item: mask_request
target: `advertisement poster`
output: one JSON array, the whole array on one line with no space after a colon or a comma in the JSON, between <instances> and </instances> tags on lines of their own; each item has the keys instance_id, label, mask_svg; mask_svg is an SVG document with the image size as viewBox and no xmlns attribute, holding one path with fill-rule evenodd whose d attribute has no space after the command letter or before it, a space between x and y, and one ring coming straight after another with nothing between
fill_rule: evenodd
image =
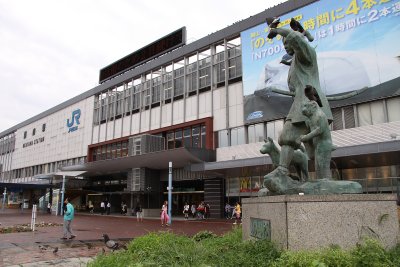
<instances>
[{"instance_id":1,"label":"advertisement poster","mask_svg":"<svg viewBox=\"0 0 400 267\"><path fill-rule=\"evenodd\" d=\"M279 27L289 27L290 18L294 18L300 22L304 28L310 32L314 39L310 44L317 52L321 89L327 95L338 95L368 87L366 91L359 95L343 100L330 102L331 107L342 106L393 95L398 91L400 83L400 0L352 0L334 1L322 0L315 3L281 16ZM280 62L287 57L280 35L272 40L267 38L269 30L268 25L264 23L241 33L242 47L243 80L244 96L244 119L247 124L263 121L277 119L285 117L292 102L291 97L271 92L272 88L288 91L287 80L289 66Z\"/></svg>"}]
</instances>

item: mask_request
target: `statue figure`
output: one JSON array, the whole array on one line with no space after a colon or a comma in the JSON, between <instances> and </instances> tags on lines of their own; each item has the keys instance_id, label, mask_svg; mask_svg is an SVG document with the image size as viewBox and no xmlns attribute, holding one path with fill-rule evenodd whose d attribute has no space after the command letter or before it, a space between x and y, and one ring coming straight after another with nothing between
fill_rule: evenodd
<instances>
[{"instance_id":1,"label":"statue figure","mask_svg":"<svg viewBox=\"0 0 400 267\"><path fill-rule=\"evenodd\" d=\"M317 185L313 182L307 182L303 184L290 178L289 173L289 167L293 159L294 151L300 148L301 142L303 142L309 157L314 158L318 169L317 178L323 180L330 192L336 193L340 192L353 193L360 193L362 186L355 185L351 185L350 190L344 189L342 184L337 188L331 183L330 156L333 147L328 125L333 120L327 97L321 90L319 76L316 51L310 45L308 41L313 41L299 24L293 18L290 25L292 29L278 28L279 20L275 18L269 25L271 29L267 37L271 39L275 38L278 34L282 36L282 40L287 54L292 57L287 79L289 90L288 94L293 96L293 103L286 118L283 128L278 140L281 150L278 167L270 173L264 176L264 185L268 190L274 194L289 194L301 192L311 192L316 189L314 187L322 188L321 185ZM315 106L309 107L307 106L310 101L318 105L318 110ZM259 196L266 194L267 190L260 189Z\"/></svg>"},{"instance_id":2,"label":"statue figure","mask_svg":"<svg viewBox=\"0 0 400 267\"><path fill-rule=\"evenodd\" d=\"M308 157L306 152L304 146L300 146L300 149L295 150L293 156L291 164L296 170L298 176L298 180L303 182L309 180L308 169ZM275 168L279 166L280 154L280 150L277 146L272 138L268 137L264 140L265 143L259 151L263 154L268 154L271 158L273 165Z\"/></svg>"},{"instance_id":3,"label":"statue figure","mask_svg":"<svg viewBox=\"0 0 400 267\"><path fill-rule=\"evenodd\" d=\"M325 114L321 110L317 102L313 100L303 104L302 111L303 114L309 118L306 121L306 125L310 131L308 134L300 136L297 141L298 143L305 142L312 142L315 148L315 151L310 151L313 155L309 154L310 158L315 158L315 167L316 177L320 179L324 178L331 179L332 175L330 169L331 154L333 147L329 125L328 121Z\"/></svg>"}]
</instances>

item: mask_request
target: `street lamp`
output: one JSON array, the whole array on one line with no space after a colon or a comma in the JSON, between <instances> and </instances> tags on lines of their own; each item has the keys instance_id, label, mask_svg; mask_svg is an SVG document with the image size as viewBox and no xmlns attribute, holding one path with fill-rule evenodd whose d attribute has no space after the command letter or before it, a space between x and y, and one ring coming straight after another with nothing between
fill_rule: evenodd
<instances>
[{"instance_id":1,"label":"street lamp","mask_svg":"<svg viewBox=\"0 0 400 267\"><path fill-rule=\"evenodd\" d=\"M148 207L147 207L149 210L149 195L152 188L153 187L148 186L146 189L148 197L147 196Z\"/></svg>"}]
</instances>

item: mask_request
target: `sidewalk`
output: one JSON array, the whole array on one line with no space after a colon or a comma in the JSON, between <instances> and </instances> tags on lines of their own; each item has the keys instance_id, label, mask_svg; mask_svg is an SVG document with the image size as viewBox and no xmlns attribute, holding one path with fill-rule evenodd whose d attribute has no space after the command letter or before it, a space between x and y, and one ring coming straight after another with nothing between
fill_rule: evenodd
<instances>
[{"instance_id":1,"label":"sidewalk","mask_svg":"<svg viewBox=\"0 0 400 267\"><path fill-rule=\"evenodd\" d=\"M105 249L107 254L109 252L102 241L102 234L107 233L111 239L119 241L123 243L128 242L134 238L150 232L167 231L171 231L177 234L181 234L191 236L200 231L208 230L220 235L231 230L233 226L231 220L216 220L212 219L200 221L192 219L185 221L183 217L173 217L171 227L161 227L159 218L146 218L141 222L137 222L136 217L130 216L122 216L118 214L105 215L82 213L77 213L72 224L72 230L77 237L73 240L61 241L62 233L62 226L55 226L37 227L35 232L26 232L18 233L0 234L0 266L27 266L31 267L48 266L86 266L86 263ZM22 213L18 210L7 209L0 212L0 228L23 224L29 224L31 220L31 215L30 210L26 210ZM38 213L36 223L55 223L62 224L64 219L60 216ZM57 254L52 251L57 247L58 249Z\"/></svg>"}]
</instances>

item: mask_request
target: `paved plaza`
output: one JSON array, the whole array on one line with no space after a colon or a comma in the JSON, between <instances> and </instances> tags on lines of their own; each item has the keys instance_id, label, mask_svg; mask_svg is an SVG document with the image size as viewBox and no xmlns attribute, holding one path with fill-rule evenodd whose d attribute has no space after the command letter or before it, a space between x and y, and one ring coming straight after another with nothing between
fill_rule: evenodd
<instances>
[{"instance_id":1,"label":"paved plaza","mask_svg":"<svg viewBox=\"0 0 400 267\"><path fill-rule=\"evenodd\" d=\"M0 234L0 266L24 266L28 267L45 266L86 266L86 263L105 249L106 253L111 253L105 246L102 240L102 234L107 233L111 239L116 240L122 243L128 242L134 238L150 232L166 231L170 231L174 233L191 236L200 231L208 230L220 235L232 229L233 225L231 220L215 220L213 219L202 221L191 219L186 221L181 217L173 217L171 226L162 228L159 218L146 218L141 222L137 222L136 217L130 216L90 214L86 213L77 213L73 222L72 227L74 234L78 236L72 240L61 240L62 234L62 228L63 218L60 216L51 215L43 213L38 213L36 223L47 223L57 224L57 226L51 226L37 227L35 232L27 232ZM6 209L0 212L0 229L17 225L29 224L31 221L31 215L30 210L26 210L22 213L18 210ZM57 248L59 249L56 253L52 252Z\"/></svg>"}]
</instances>

